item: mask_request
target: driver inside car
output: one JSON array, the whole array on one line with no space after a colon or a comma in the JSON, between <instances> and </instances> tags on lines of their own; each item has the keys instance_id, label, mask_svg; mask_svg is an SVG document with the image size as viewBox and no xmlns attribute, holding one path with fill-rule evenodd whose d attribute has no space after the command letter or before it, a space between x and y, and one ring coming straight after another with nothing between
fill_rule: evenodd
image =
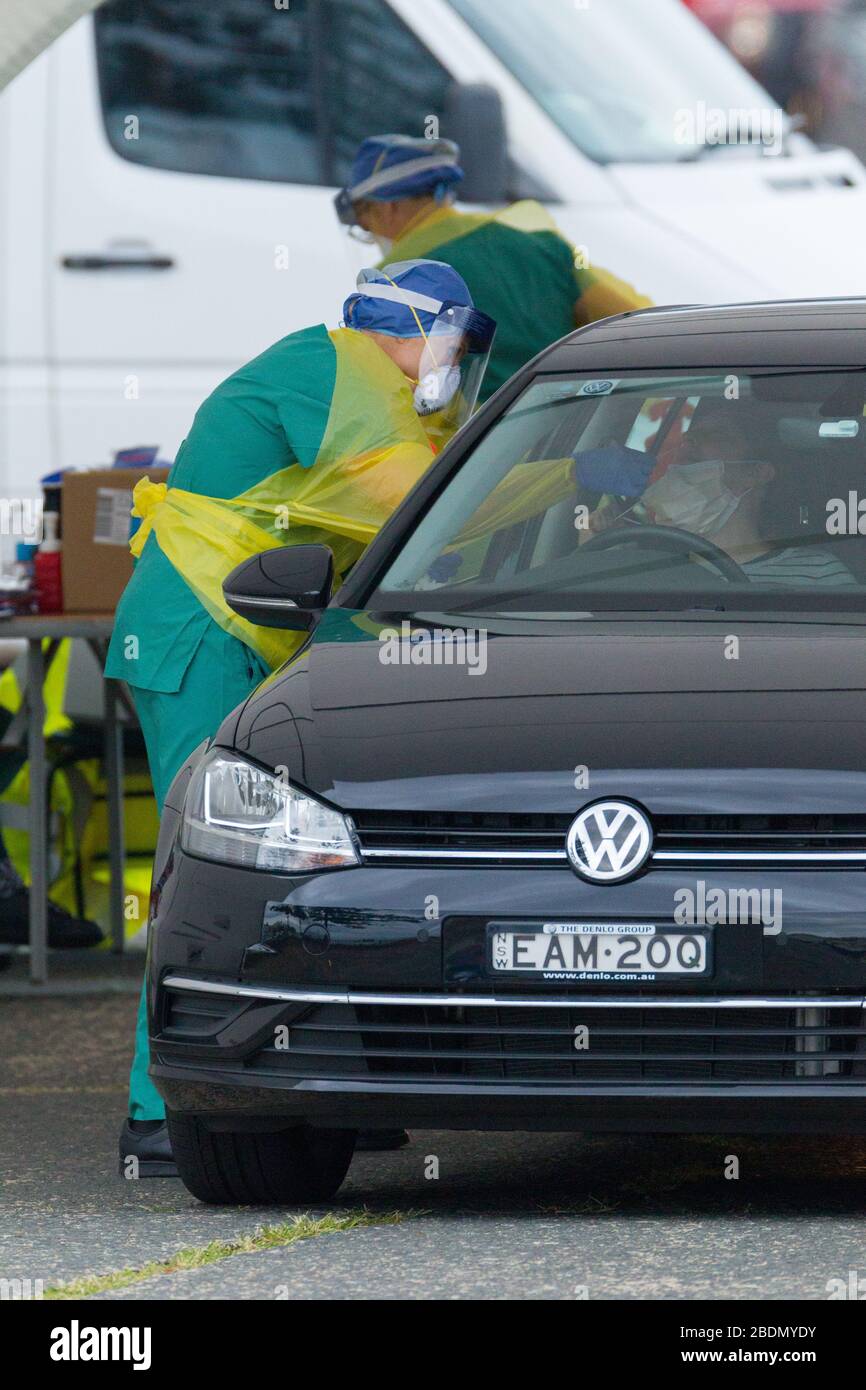
<instances>
[{"instance_id":1,"label":"driver inside car","mask_svg":"<svg viewBox=\"0 0 866 1390\"><path fill-rule=\"evenodd\" d=\"M732 419L712 415L694 423L684 438L679 459L644 490L639 503L648 520L704 536L732 558L750 581L791 586L819 583L837 587L854 585L858 582L844 563L827 547L813 544L792 546L771 542L762 532L762 516L777 471L770 461L750 457L744 434ZM592 513L588 530L590 537L618 525L634 525L639 519L633 516L634 502L624 510L622 502L608 498ZM581 476L582 455L576 455L577 477ZM637 452L622 448L623 455Z\"/></svg>"}]
</instances>

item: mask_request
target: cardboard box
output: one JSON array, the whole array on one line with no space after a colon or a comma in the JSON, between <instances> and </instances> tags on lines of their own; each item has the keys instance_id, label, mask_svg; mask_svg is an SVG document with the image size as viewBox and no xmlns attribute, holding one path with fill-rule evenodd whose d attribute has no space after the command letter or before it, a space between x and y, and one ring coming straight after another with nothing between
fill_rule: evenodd
<instances>
[{"instance_id":1,"label":"cardboard box","mask_svg":"<svg viewBox=\"0 0 866 1390\"><path fill-rule=\"evenodd\" d=\"M61 491L62 575L64 611L72 613L113 612L132 573L133 561L129 546L133 486L145 475L155 482L167 480L167 468L150 467L146 469L107 468L64 474Z\"/></svg>"}]
</instances>

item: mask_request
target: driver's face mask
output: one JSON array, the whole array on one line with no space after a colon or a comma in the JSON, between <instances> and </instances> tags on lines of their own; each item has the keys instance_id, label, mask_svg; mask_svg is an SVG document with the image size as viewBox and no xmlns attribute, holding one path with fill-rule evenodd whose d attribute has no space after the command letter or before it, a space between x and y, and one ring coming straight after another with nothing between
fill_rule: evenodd
<instances>
[{"instance_id":1,"label":"driver's face mask","mask_svg":"<svg viewBox=\"0 0 866 1390\"><path fill-rule=\"evenodd\" d=\"M732 491L725 481L725 465L723 460L708 460L691 463L671 465L663 476L645 491L642 499L654 512L658 521L705 536L713 536L730 520L746 493L738 495Z\"/></svg>"}]
</instances>

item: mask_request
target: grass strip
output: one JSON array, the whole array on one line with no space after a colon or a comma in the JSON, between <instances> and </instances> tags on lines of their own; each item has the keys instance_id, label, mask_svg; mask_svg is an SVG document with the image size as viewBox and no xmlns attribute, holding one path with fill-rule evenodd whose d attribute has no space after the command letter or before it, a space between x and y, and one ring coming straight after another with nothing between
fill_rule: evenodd
<instances>
[{"instance_id":1,"label":"grass strip","mask_svg":"<svg viewBox=\"0 0 866 1390\"><path fill-rule=\"evenodd\" d=\"M302 1214L280 1224L264 1226L251 1235L231 1241L216 1240L202 1246L184 1248L164 1260L151 1261L143 1266L116 1271L103 1275L86 1276L44 1289L43 1299L63 1300L84 1298L131 1286L165 1274L203 1267L240 1254L252 1253L288 1246L296 1242L322 1235L381 1225L393 1225L420 1213L404 1212L370 1213L367 1209L315 1218Z\"/></svg>"}]
</instances>

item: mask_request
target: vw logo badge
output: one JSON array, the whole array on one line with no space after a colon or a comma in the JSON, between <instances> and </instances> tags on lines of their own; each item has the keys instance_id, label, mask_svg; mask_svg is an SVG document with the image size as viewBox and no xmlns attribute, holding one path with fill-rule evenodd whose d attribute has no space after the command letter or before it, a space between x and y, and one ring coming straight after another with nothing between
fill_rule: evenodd
<instances>
[{"instance_id":1,"label":"vw logo badge","mask_svg":"<svg viewBox=\"0 0 866 1390\"><path fill-rule=\"evenodd\" d=\"M636 806L622 801L606 800L594 803L582 810L572 824L567 835L566 849L571 865L580 876L593 882L614 883L631 877L643 867L649 855L652 844L652 830L646 815Z\"/></svg>"}]
</instances>

